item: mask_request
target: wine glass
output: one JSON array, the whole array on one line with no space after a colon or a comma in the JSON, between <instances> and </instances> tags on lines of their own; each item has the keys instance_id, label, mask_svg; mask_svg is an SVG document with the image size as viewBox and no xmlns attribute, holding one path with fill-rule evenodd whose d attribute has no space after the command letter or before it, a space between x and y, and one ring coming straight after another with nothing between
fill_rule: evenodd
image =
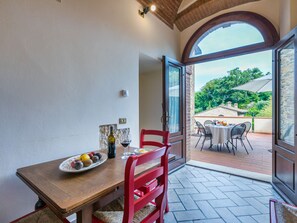
<instances>
[{"instance_id":1,"label":"wine glass","mask_svg":"<svg viewBox=\"0 0 297 223\"><path fill-rule=\"evenodd\" d=\"M130 133L126 133L127 134L123 134L121 137L120 142L121 144L124 148L124 152L122 157L121 158L123 159L127 159L129 156L135 154L130 152L129 151L129 146L131 142L131 137Z\"/></svg>"}]
</instances>

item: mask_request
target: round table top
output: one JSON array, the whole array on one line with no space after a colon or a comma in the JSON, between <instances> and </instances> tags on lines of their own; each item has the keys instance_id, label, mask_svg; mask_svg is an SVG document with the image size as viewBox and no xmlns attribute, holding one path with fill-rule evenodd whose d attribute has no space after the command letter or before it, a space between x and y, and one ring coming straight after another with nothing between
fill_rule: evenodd
<instances>
[{"instance_id":1,"label":"round table top","mask_svg":"<svg viewBox=\"0 0 297 223\"><path fill-rule=\"evenodd\" d=\"M232 128L235 126L233 125L225 125L227 126L221 125L217 125L209 124L211 125L207 125L207 126L215 128Z\"/></svg>"}]
</instances>

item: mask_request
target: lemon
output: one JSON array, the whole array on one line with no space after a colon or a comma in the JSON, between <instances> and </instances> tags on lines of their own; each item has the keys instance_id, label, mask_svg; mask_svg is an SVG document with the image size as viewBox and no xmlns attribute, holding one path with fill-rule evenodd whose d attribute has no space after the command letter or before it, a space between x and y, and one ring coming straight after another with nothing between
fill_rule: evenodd
<instances>
[{"instance_id":1,"label":"lemon","mask_svg":"<svg viewBox=\"0 0 297 223\"><path fill-rule=\"evenodd\" d=\"M80 156L80 160L83 162L89 160L90 160L90 156L87 154L83 154Z\"/></svg>"}]
</instances>

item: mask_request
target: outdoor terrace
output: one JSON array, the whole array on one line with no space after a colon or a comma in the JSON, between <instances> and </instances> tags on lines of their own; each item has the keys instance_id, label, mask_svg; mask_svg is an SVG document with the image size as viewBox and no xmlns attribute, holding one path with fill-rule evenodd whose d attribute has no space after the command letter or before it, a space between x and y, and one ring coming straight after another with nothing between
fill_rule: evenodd
<instances>
[{"instance_id":1,"label":"outdoor terrace","mask_svg":"<svg viewBox=\"0 0 297 223\"><path fill-rule=\"evenodd\" d=\"M235 157L231 152L230 154L226 148L221 151L217 151L215 147L211 149L208 149L209 145L209 140L205 141L204 150L200 151L202 144L202 139L199 143L195 149L195 146L199 137L192 136L191 141L191 159L197 161L213 164L220 165L243 170L250 171L263 174L272 175L272 153L270 152L272 148L272 138L271 134L248 133L248 137L252 146L253 146L254 150L251 150L249 146L244 139L245 144L249 152L249 156L246 152L242 146L238 142L238 149L235 154Z\"/></svg>"}]
</instances>

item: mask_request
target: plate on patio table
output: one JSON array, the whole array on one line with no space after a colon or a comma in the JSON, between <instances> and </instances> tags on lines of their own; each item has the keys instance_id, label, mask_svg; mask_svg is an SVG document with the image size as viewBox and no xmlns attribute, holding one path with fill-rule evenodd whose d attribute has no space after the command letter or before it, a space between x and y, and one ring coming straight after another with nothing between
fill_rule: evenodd
<instances>
[{"instance_id":1,"label":"plate on patio table","mask_svg":"<svg viewBox=\"0 0 297 223\"><path fill-rule=\"evenodd\" d=\"M138 148L134 149L134 152L138 155L146 153L150 151L151 150L141 148Z\"/></svg>"},{"instance_id":2,"label":"plate on patio table","mask_svg":"<svg viewBox=\"0 0 297 223\"><path fill-rule=\"evenodd\" d=\"M94 168L104 163L107 159L107 154L103 153L99 153L102 155L101 159L97 162L96 163L92 163L90 166L86 167L82 167L81 169L77 170L75 168L71 167L71 162L79 159L81 155L77 155L69 158L64 161L59 165L59 169L64 172L73 173L77 173L86 171Z\"/></svg>"}]
</instances>

